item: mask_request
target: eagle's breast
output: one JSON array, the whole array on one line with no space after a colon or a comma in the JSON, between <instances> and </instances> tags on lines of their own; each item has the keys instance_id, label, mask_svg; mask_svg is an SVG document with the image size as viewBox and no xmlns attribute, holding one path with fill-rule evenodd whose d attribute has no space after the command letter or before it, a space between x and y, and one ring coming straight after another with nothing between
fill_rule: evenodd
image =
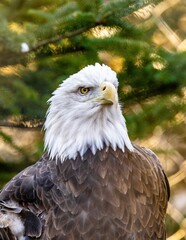
<instances>
[{"instance_id":1,"label":"eagle's breast","mask_svg":"<svg viewBox=\"0 0 186 240\"><path fill-rule=\"evenodd\" d=\"M57 170L57 176L61 176L61 180L56 185L60 186L60 191L54 187L52 191L55 191L50 195L55 196L55 201L59 205L53 209L49 209L52 213L51 220L49 216L48 221L53 221L55 227L52 231L49 227L46 234L51 237L59 231L70 240L72 235L78 239L150 239L154 236L158 239L165 235L165 231L161 226L163 223L162 213L165 212L167 203L165 183L159 177L161 173L161 168L157 165L158 159L148 158L148 154L144 150L139 151L140 148L135 147L135 152L126 151L123 153L119 148L115 151L110 148L105 148L94 155L88 150L83 157L79 156L75 159L69 159L61 164L60 160L56 166ZM53 179L54 183L60 179Z\"/></svg>"}]
</instances>

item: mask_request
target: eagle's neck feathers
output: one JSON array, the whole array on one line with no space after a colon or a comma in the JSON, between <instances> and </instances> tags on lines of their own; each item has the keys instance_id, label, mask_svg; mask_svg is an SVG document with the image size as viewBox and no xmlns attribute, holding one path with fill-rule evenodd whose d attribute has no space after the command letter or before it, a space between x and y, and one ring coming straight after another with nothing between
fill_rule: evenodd
<instances>
[{"instance_id":1,"label":"eagle's neck feathers","mask_svg":"<svg viewBox=\"0 0 186 240\"><path fill-rule=\"evenodd\" d=\"M101 110L99 106L97 108L93 108L86 116L81 115L81 111L79 112L79 116L69 111L65 112L61 115L55 111L57 110L50 107L45 124L46 129L45 140L45 145L52 159L61 159L62 163L67 158L71 159L75 159L79 153L82 157L88 149L91 149L92 153L95 154L97 150L101 150L104 147L112 147L115 151L117 147L124 151L126 146L130 151L133 151L133 147L128 136L125 120L119 108L116 113L115 106L111 106L110 109L105 108Z\"/></svg>"}]
</instances>

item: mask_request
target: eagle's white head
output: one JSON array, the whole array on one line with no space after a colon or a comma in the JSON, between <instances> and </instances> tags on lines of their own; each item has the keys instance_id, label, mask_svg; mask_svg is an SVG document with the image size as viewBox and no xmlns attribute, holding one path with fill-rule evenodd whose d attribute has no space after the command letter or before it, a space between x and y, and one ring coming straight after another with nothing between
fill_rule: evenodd
<instances>
[{"instance_id":1,"label":"eagle's white head","mask_svg":"<svg viewBox=\"0 0 186 240\"><path fill-rule=\"evenodd\" d=\"M128 136L125 120L122 114L118 100L117 87L118 89L118 81L115 72L110 67L96 63L95 65L89 65L77 73L72 75L67 79L54 91L53 96L49 99L50 106L48 110L44 128L45 126L45 146L52 159L60 159L63 161L68 158L76 158L78 154L83 155L89 148L94 155L97 150L101 150L105 147L111 147L115 150L119 147L123 152L127 148L131 151L133 151L133 147Z\"/></svg>"}]
</instances>

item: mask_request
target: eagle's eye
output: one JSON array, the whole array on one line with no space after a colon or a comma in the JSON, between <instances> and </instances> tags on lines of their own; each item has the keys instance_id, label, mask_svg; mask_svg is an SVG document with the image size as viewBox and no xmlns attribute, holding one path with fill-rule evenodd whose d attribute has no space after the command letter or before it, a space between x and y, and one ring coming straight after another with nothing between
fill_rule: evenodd
<instances>
[{"instance_id":1,"label":"eagle's eye","mask_svg":"<svg viewBox=\"0 0 186 240\"><path fill-rule=\"evenodd\" d=\"M90 90L90 88L84 87L80 87L79 90L79 92L83 95L87 94Z\"/></svg>"}]
</instances>

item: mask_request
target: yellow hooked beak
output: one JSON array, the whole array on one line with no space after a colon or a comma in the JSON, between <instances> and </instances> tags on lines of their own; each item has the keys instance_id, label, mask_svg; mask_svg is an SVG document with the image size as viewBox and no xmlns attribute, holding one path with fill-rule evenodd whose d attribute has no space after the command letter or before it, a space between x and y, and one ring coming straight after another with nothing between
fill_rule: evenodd
<instances>
[{"instance_id":1,"label":"yellow hooked beak","mask_svg":"<svg viewBox=\"0 0 186 240\"><path fill-rule=\"evenodd\" d=\"M113 84L109 82L104 81L100 86L100 94L95 100L98 102L100 102L100 104L105 105L110 105L114 104L116 107L118 104L118 97L117 90Z\"/></svg>"}]
</instances>

